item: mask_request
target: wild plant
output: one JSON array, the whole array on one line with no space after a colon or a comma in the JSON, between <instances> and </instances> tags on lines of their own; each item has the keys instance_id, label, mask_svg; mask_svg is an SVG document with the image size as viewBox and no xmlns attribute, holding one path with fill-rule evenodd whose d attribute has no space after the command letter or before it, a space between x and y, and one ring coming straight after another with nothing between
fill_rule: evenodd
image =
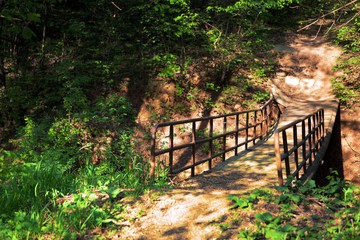
<instances>
[{"instance_id":1,"label":"wild plant","mask_svg":"<svg viewBox=\"0 0 360 240\"><path fill-rule=\"evenodd\" d=\"M253 226L250 230L239 227L238 238L243 239L330 239L357 239L360 235L360 219L359 215L360 211L359 186L350 185L346 180L339 179L336 175L328 176L330 182L327 186L319 187L311 180L305 183L297 182L290 178L285 185L276 187L277 193L273 193L269 190L257 189L246 193L242 196L232 196L228 197L235 203L230 209L235 209L236 217L238 219L249 214L242 214L242 210L253 211L257 208L260 199L265 200L265 206L262 202L262 210L267 210L260 213L253 213L254 220L251 220ZM309 219L305 218L300 218L296 215L300 208L311 209L309 202L313 202L313 199L318 199L317 201L324 204L325 217L321 217L324 213L313 214ZM229 232L234 227L230 226L225 229L220 230ZM241 222L236 221L237 225L241 227ZM227 223L222 223L221 227ZM276 204L275 208L272 204Z\"/></svg>"}]
</instances>

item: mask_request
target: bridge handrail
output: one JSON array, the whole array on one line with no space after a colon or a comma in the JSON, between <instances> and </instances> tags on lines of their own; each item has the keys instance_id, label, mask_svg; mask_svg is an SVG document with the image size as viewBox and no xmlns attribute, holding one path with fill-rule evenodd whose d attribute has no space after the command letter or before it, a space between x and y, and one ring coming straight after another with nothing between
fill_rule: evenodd
<instances>
[{"instance_id":1,"label":"bridge handrail","mask_svg":"<svg viewBox=\"0 0 360 240\"><path fill-rule=\"evenodd\" d=\"M273 113L272 109L274 103L278 109L277 103L273 95L260 109L250 110L221 115L198 118L169 122L159 123L154 126L152 130L151 151L151 176L154 177L157 156L168 153L169 155L169 174L177 174L191 168L191 176L195 176L195 166L203 163L208 162L210 170L212 166L212 159L217 157L222 156L222 161L225 161L225 155L227 152L235 150L235 155L237 155L238 148L244 145L246 150L248 147L248 143L253 142L254 145L257 139L261 139L269 130L270 125L273 118ZM178 146L174 146L174 125L186 124L184 123L191 123L192 127L191 132L191 140L193 141ZM192 163L190 166L186 166L179 169L173 170L174 150L175 150L191 147L191 153ZM170 127L169 132L169 145L167 149L156 150L156 138L158 129L162 127ZM210 121L209 133L209 137L204 139L197 139L196 134L196 122ZM195 151L196 153L196 146L205 142L209 142L209 157L200 161L196 161ZM213 136L213 119L223 119L223 133L215 136ZM213 151L213 140L223 138L223 148L221 152L215 154ZM232 131L227 131L227 117L236 116L236 130ZM226 137L235 133L235 146L226 149ZM239 128L239 115L246 115L246 126L243 128ZM245 130L246 134L244 142L238 143L238 133ZM254 113L254 123L249 126L249 114ZM249 139L249 134L248 130L253 128L253 135L251 139ZM257 121L257 113L260 112L260 122ZM260 126L260 135L257 135L257 127ZM264 129L267 131L264 133Z\"/></svg>"},{"instance_id":2,"label":"bridge handrail","mask_svg":"<svg viewBox=\"0 0 360 240\"><path fill-rule=\"evenodd\" d=\"M275 145L275 154L277 165L278 179L279 185L283 185L284 181L283 179L282 162L285 161L286 177L290 176L294 177L298 180L302 180L307 175L307 171L312 165L315 158L316 154L324 141L325 136L324 121L324 109L322 108L300 119L290 123L276 130L274 135ZM292 128L293 142L293 147L289 150L289 145L286 130ZM291 173L290 168L290 162L289 158L293 153L295 171ZM298 123L301 123L301 136L300 141L298 141ZM299 154L298 150L301 146L302 150L302 160L299 165ZM280 132L282 135L283 142L282 140L283 150L281 154L280 150ZM303 169L303 175L299 178L300 169ZM308 130L306 135L306 121Z\"/></svg>"}]
</instances>

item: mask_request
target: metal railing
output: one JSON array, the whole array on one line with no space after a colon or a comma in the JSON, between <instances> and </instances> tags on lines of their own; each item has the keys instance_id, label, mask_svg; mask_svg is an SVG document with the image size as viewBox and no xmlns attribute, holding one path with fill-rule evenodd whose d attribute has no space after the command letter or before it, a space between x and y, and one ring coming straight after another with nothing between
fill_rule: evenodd
<instances>
[{"instance_id":1,"label":"metal railing","mask_svg":"<svg viewBox=\"0 0 360 240\"><path fill-rule=\"evenodd\" d=\"M277 165L278 177L279 185L283 185L284 181L283 174L283 164L285 165L286 177L291 176L301 181L307 174L309 169L314 163L316 155L324 140L325 133L324 126L324 109L320 109L305 117L280 128L275 131L275 153ZM280 133L282 136L282 143L280 146ZM292 135L292 139L289 140L288 135ZM299 177L301 169L303 174ZM298 130L302 132L298 135ZM282 144L282 153L280 150Z\"/></svg>"},{"instance_id":2,"label":"metal railing","mask_svg":"<svg viewBox=\"0 0 360 240\"><path fill-rule=\"evenodd\" d=\"M229 114L171 122L159 123L154 126L152 132L151 157L151 175L154 176L155 167L157 163L156 158L167 153L168 157L166 161L169 168L169 175L177 174L186 170L191 169L191 176L195 176L195 167L208 161L208 168L212 169L213 160L220 157L222 162L226 160L226 153L233 151L236 156L240 147L247 149L250 142L255 145L256 140L261 140L268 132L276 111L279 118L280 110L273 96L264 106L259 109L239 112ZM227 142L232 142L232 146L227 146ZM220 132L214 130L220 128Z\"/></svg>"}]
</instances>

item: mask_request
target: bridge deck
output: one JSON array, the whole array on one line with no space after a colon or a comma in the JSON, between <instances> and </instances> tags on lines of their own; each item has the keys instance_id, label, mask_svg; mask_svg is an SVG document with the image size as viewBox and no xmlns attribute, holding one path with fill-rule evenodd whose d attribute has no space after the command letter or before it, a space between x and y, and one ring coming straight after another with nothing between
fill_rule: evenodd
<instances>
[{"instance_id":1,"label":"bridge deck","mask_svg":"<svg viewBox=\"0 0 360 240\"><path fill-rule=\"evenodd\" d=\"M225 189L232 193L236 193L260 187L271 187L278 184L276 162L274 150L274 135L271 133L268 137L254 146L236 156L229 159L209 171L183 182L181 187L188 189L195 188L199 190L202 189L206 191L220 189ZM331 99L316 101L307 101L292 103L289 104L281 116L275 128L281 127L302 117L312 113L320 108L324 108L325 112L325 129L327 134L331 134L332 127L335 120L338 104L337 100L330 98ZM293 139L290 134L287 139Z\"/></svg>"}]
</instances>

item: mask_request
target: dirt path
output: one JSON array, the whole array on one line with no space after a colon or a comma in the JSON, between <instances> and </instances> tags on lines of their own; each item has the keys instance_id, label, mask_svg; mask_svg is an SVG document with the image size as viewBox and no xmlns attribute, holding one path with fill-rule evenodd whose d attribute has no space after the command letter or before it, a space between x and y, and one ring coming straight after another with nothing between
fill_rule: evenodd
<instances>
[{"instance_id":1,"label":"dirt path","mask_svg":"<svg viewBox=\"0 0 360 240\"><path fill-rule=\"evenodd\" d=\"M331 92L331 78L340 74L332 71L332 66L335 65L337 57L341 55L341 50L329 44L329 42L322 38L317 38L314 40L308 37L299 35L292 43L285 45L276 45L274 49L281 52L284 54L279 60L279 67L276 71L276 77L272 79L273 91L278 100L287 107L301 102L318 101L335 98Z\"/></svg>"},{"instance_id":2,"label":"dirt path","mask_svg":"<svg viewBox=\"0 0 360 240\"><path fill-rule=\"evenodd\" d=\"M112 237L122 239L213 239L220 235L220 230L218 226L209 224L212 220L219 218L228 212L231 202L226 198L231 194L237 194L258 187L271 187L277 181L273 149L273 142L270 140L260 146L241 154L241 160L237 157L232 158L209 173L200 175L183 182L177 189L167 190L161 193L152 192L135 199L123 199L122 204L128 204L128 212L134 219L133 223L125 222L119 226L119 231ZM333 107L337 105L331 92L331 85L330 78L335 74L330 70L340 52L337 48L332 47L323 39L312 40L304 36L296 36L291 44L275 46L275 50L283 53L279 60L279 69L277 69L276 78L272 80L274 85L273 92L282 105L287 107L281 119L280 125L286 123L311 112L321 105Z\"/></svg>"}]
</instances>

